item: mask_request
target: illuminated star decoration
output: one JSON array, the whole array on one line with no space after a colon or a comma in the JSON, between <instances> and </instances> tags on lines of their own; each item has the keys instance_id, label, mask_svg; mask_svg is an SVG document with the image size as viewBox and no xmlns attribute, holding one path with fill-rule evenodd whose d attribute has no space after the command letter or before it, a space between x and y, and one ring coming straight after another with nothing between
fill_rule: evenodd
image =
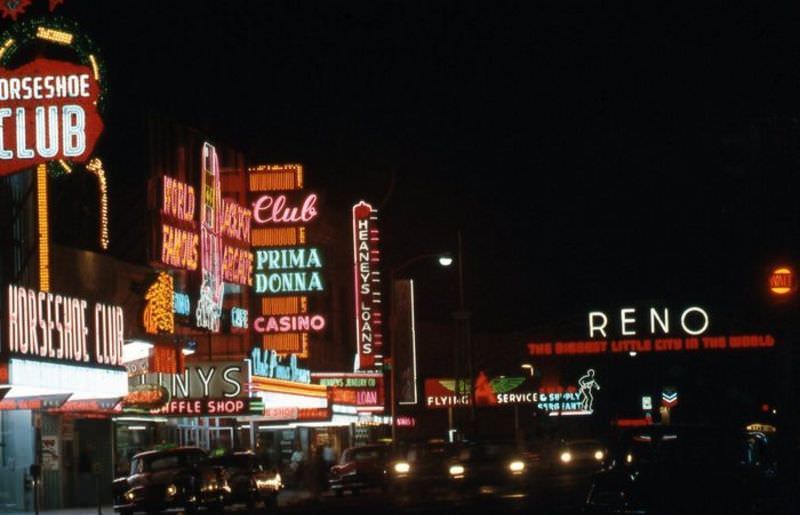
<instances>
[{"instance_id":1,"label":"illuminated star decoration","mask_svg":"<svg viewBox=\"0 0 800 515\"><path fill-rule=\"evenodd\" d=\"M30 4L32 0L3 0L0 4L0 10L3 18L10 18L14 21L17 21L17 16L23 13Z\"/></svg>"},{"instance_id":2,"label":"illuminated star decoration","mask_svg":"<svg viewBox=\"0 0 800 515\"><path fill-rule=\"evenodd\" d=\"M57 6L63 4L65 0L49 0L49 8L50 12L53 12Z\"/></svg>"}]
</instances>

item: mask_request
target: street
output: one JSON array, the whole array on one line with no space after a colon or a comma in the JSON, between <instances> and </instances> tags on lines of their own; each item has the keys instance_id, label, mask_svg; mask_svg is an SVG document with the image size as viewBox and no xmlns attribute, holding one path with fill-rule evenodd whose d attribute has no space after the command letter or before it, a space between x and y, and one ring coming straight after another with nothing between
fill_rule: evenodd
<instances>
[{"instance_id":1,"label":"street","mask_svg":"<svg viewBox=\"0 0 800 515\"><path fill-rule=\"evenodd\" d=\"M537 513L576 514L580 512L588 490L590 477L587 473L574 474L546 475L532 483L528 498L521 499L500 499L490 498L466 501L436 501L424 498L414 499L409 503L397 506L379 490L370 490L357 495L345 494L339 498L328 492L316 499L310 497L305 501L286 506L282 511L288 513L351 514L355 512L367 514L376 513L417 514L442 513L455 509L458 513Z\"/></svg>"}]
</instances>

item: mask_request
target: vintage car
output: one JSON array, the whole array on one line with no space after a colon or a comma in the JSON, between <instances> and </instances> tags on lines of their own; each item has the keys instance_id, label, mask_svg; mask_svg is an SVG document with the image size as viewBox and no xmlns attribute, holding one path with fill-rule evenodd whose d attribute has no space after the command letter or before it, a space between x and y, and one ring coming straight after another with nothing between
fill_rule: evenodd
<instances>
[{"instance_id":1,"label":"vintage car","mask_svg":"<svg viewBox=\"0 0 800 515\"><path fill-rule=\"evenodd\" d=\"M538 456L514 441L497 440L466 442L458 452L455 460L448 469L448 473L463 483L461 490L465 496L498 499L519 500L527 498L530 488L532 470L538 462Z\"/></svg>"},{"instance_id":2,"label":"vintage car","mask_svg":"<svg viewBox=\"0 0 800 515\"><path fill-rule=\"evenodd\" d=\"M339 462L329 470L329 488L337 495L341 495L346 491L356 494L365 489L386 488L387 471L390 448L385 445L367 445L352 447L343 451Z\"/></svg>"},{"instance_id":3,"label":"vintage car","mask_svg":"<svg viewBox=\"0 0 800 515\"><path fill-rule=\"evenodd\" d=\"M592 439L576 439L572 440L563 440L556 448L556 453L551 453L547 456L550 467L562 471L585 471L592 472L600 469L605 461L608 453L607 445L598 440Z\"/></svg>"},{"instance_id":4,"label":"vintage car","mask_svg":"<svg viewBox=\"0 0 800 515\"><path fill-rule=\"evenodd\" d=\"M393 503L400 506L445 501L455 501L464 498L467 486L465 480L465 467L458 460L462 444L449 443L437 440L435 441L412 443L399 450L390 465L389 478L389 493Z\"/></svg>"},{"instance_id":5,"label":"vintage car","mask_svg":"<svg viewBox=\"0 0 800 515\"><path fill-rule=\"evenodd\" d=\"M651 514L684 513L753 513L764 494L772 490L773 467L759 442L753 440L754 436L734 431L703 427L653 426L624 434L612 452L606 467L595 475L586 501L585 512L602 514L621 513Z\"/></svg>"},{"instance_id":6,"label":"vintage car","mask_svg":"<svg viewBox=\"0 0 800 515\"><path fill-rule=\"evenodd\" d=\"M260 510L270 511L277 506L277 497L284 485L280 474L276 468L268 466L265 461L249 451L235 452L213 457L207 462L214 468L222 471L229 490L225 490L223 502L225 506L244 505L249 513L254 513Z\"/></svg>"},{"instance_id":7,"label":"vintage car","mask_svg":"<svg viewBox=\"0 0 800 515\"><path fill-rule=\"evenodd\" d=\"M134 455L131 461L130 476L116 479L112 485L114 504L114 511L126 515L136 512L159 513L164 511L193 513L202 508L217 510L222 506L225 495L230 489L226 483L222 469L212 466L205 451L195 447L179 447L174 449L147 451Z\"/></svg>"}]
</instances>

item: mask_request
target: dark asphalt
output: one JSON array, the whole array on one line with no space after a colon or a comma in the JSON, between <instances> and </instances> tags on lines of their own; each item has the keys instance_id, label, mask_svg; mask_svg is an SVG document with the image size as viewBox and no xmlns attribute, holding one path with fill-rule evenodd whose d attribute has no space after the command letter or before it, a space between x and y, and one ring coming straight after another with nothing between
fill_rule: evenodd
<instances>
[{"instance_id":1,"label":"dark asphalt","mask_svg":"<svg viewBox=\"0 0 800 515\"><path fill-rule=\"evenodd\" d=\"M369 515L374 513L389 514L412 514L417 515L452 512L462 514L536 513L579 514L589 488L590 478L588 474L571 475L550 476L534 482L529 489L528 496L523 499L502 499L488 498L466 502L458 501L432 501L421 496L401 505L396 506L388 495L384 494L378 490L363 492L358 495L352 495L348 493L341 497L336 497L328 494L283 508L281 513Z\"/></svg>"}]
</instances>

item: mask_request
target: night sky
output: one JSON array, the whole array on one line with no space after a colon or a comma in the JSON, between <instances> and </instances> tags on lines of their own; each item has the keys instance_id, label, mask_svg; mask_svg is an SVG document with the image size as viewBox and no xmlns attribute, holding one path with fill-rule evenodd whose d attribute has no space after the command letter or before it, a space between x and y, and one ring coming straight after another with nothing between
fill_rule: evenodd
<instances>
[{"instance_id":1,"label":"night sky","mask_svg":"<svg viewBox=\"0 0 800 515\"><path fill-rule=\"evenodd\" d=\"M588 308L614 310L625 304L683 306L690 302L748 307L763 302L765 271L780 258L800 258L797 199L800 158L798 15L787 8L763 5L714 9L665 3L525 2L375 2L177 1L104 2L67 0L59 13L76 19L100 46L110 72L109 132L124 114L148 105L204 130L244 150L254 162L300 162L306 165L308 184L325 193L330 209L346 210L361 197L381 206L386 261L396 265L417 254L455 249L457 230L463 231L467 301L477 330L518 331L532 336L538 326L584 314ZM406 271L419 280L421 317L446 321L456 299L456 274L422 262Z\"/></svg>"}]
</instances>

